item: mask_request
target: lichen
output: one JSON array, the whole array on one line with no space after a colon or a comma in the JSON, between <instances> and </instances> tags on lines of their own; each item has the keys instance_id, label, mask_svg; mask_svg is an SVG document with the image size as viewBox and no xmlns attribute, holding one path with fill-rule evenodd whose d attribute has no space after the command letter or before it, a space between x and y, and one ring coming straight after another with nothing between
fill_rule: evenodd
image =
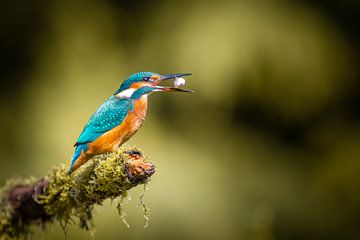
<instances>
[{"instance_id":1,"label":"lichen","mask_svg":"<svg viewBox=\"0 0 360 240\"><path fill-rule=\"evenodd\" d=\"M90 160L76 171L68 176L66 165L62 165L51 170L44 179L49 181L43 194L36 196L35 200L45 211L49 218L49 222L57 219L66 233L68 224L77 223L81 229L90 230L93 228L92 215L93 205L100 204L106 199L111 199L120 198L121 202L127 194L127 191L136 186L148 182L150 176L154 173L155 169L151 163L145 162L139 149L124 147L119 150L107 154L99 155ZM1 193L0 214L0 238L5 239L25 237L30 232L28 223L23 223L19 222L14 225L13 219L13 214L6 198L7 192L20 184L27 186L34 184L35 179L30 180L23 180L14 184L8 183ZM148 210L141 200L146 220L148 217ZM124 214L121 210L121 203L118 207L119 216L124 220Z\"/></svg>"},{"instance_id":2,"label":"lichen","mask_svg":"<svg viewBox=\"0 0 360 240\"><path fill-rule=\"evenodd\" d=\"M139 205L141 206L144 213L144 228L148 228L149 224L150 212L150 208L148 208L144 201L145 191L148 190L147 183L145 183L144 186L144 191L139 197Z\"/></svg>"}]
</instances>

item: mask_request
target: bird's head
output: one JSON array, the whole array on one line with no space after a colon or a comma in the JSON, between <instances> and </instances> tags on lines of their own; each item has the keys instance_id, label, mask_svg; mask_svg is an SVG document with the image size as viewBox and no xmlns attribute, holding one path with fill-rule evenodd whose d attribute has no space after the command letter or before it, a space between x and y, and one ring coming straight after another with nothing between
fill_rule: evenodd
<instances>
[{"instance_id":1,"label":"bird's head","mask_svg":"<svg viewBox=\"0 0 360 240\"><path fill-rule=\"evenodd\" d=\"M113 94L119 97L131 97L134 92L139 89L143 87L149 87L151 88L156 86L163 81L180 77L185 76L192 75L189 73L182 73L174 74L162 75L158 73L150 72L140 72L133 74L126 79L121 85L120 88ZM161 88L154 88L153 91L164 91L166 90L158 90ZM170 89L166 91L175 91L177 90L169 90L172 89L176 89L174 88L168 88Z\"/></svg>"}]
</instances>

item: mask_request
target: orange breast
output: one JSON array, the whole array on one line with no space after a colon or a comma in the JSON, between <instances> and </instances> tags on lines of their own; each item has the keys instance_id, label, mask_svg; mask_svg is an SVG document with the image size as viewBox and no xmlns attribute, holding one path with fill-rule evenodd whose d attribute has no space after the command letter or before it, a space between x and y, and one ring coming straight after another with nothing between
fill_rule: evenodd
<instances>
[{"instance_id":1,"label":"orange breast","mask_svg":"<svg viewBox=\"0 0 360 240\"><path fill-rule=\"evenodd\" d=\"M89 148L88 153L95 155L114 150L125 142L139 129L143 122L144 122L147 110L147 96L143 96L138 100L134 103L134 109L128 113L128 114L120 125L112 129L105 133L93 142L89 144Z\"/></svg>"}]
</instances>

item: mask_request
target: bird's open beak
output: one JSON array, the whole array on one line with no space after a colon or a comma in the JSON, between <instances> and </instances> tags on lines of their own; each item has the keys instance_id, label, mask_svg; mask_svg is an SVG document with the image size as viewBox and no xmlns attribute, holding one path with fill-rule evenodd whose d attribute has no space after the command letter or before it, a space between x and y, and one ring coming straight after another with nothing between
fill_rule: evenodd
<instances>
[{"instance_id":1,"label":"bird's open beak","mask_svg":"<svg viewBox=\"0 0 360 240\"><path fill-rule=\"evenodd\" d=\"M165 80L169 80L171 79L178 78L191 75L191 73L176 73L178 74L173 74L163 75L159 78L153 81L152 83L155 89L155 91L162 91L179 92L193 92L195 91L179 88L171 87L159 86L158 84Z\"/></svg>"}]
</instances>

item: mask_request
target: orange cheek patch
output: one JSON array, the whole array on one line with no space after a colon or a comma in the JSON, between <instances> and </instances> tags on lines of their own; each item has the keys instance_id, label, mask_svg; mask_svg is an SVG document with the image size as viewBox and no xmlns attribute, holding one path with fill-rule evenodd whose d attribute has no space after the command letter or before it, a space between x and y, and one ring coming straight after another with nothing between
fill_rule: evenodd
<instances>
[{"instance_id":1,"label":"orange cheek patch","mask_svg":"<svg viewBox=\"0 0 360 240\"><path fill-rule=\"evenodd\" d=\"M136 82L134 83L129 87L137 89L140 88L146 84L140 82Z\"/></svg>"},{"instance_id":2,"label":"orange cheek patch","mask_svg":"<svg viewBox=\"0 0 360 240\"><path fill-rule=\"evenodd\" d=\"M158 75L152 75L151 78L153 80L157 80L161 77Z\"/></svg>"}]
</instances>

